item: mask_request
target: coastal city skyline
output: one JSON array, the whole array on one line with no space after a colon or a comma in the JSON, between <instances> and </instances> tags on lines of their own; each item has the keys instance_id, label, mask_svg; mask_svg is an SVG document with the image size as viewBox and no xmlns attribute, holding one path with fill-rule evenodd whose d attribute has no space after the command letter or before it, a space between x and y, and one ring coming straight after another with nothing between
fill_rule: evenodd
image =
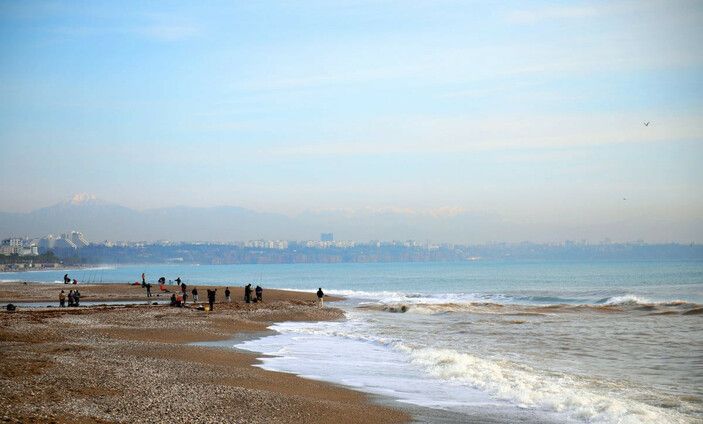
<instances>
[{"instance_id":1,"label":"coastal city skyline","mask_svg":"<svg viewBox=\"0 0 703 424\"><path fill-rule=\"evenodd\" d=\"M277 3L275 7L257 3L210 2L196 7L183 2L117 4L110 2L29 2L4 2L0 7L0 94L0 212L26 213L55 204L83 192L137 211L184 206L194 208L233 206L258 212L295 216L308 213L425 215L427 219L413 221L423 235L383 233L374 238L432 238L440 241L457 232L465 240L530 240L599 239L698 242L703 241L703 92L700 82L703 54L696 44L701 37L703 6L695 1L554 3L374 2L361 1ZM472 217L457 227L458 214Z\"/></svg>"},{"instance_id":2,"label":"coastal city skyline","mask_svg":"<svg viewBox=\"0 0 703 424\"><path fill-rule=\"evenodd\" d=\"M531 242L541 244L557 244L570 241L592 244L613 243L676 243L681 244L700 243L701 235L693 229L679 227L672 221L652 221L647 225L622 221L593 227L547 224L535 228L494 215L475 213L454 209L427 210L423 211L392 208L372 209L310 210L295 214L261 212L236 206L159 208L139 210L108 202L85 193L79 193L62 202L26 213L10 213L0 211L0 237L32 239L45 234L58 234L77 229L91 235L94 240L104 240L151 243L160 241L229 243L253 240L289 240L293 241L327 239L336 233L338 240L357 242L418 240L428 243L470 244Z\"/></svg>"}]
</instances>

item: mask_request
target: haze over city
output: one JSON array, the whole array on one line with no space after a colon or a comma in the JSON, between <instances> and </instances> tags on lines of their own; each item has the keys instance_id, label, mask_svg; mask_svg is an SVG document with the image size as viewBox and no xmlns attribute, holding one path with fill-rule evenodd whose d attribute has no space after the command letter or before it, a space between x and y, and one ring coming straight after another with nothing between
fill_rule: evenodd
<instances>
[{"instance_id":1,"label":"haze over city","mask_svg":"<svg viewBox=\"0 0 703 424\"><path fill-rule=\"evenodd\" d=\"M422 238L462 242L576 239L689 243L703 241L703 55L703 3L695 1L647 2L464 2L366 1L269 3L36 2L2 2L0 10L0 208L14 217L63 202L80 193L144 213L161 208L235 206L261 213L281 214L296 223L311 215L321 223L291 237L330 231L346 239ZM283 239L287 233L272 234L271 228L261 228L259 235ZM194 239L196 235L173 233L173 238Z\"/></svg>"}]
</instances>

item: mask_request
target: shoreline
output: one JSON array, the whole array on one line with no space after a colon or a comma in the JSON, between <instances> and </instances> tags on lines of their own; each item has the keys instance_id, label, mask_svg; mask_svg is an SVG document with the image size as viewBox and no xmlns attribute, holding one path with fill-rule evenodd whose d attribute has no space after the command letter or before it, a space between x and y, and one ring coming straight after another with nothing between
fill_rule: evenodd
<instances>
[{"instance_id":1,"label":"shoreline","mask_svg":"<svg viewBox=\"0 0 703 424\"><path fill-rule=\"evenodd\" d=\"M132 301L136 302L159 301L168 301L172 293L176 293L180 291L176 285L165 285L167 291L161 292L157 284L152 284L152 297L146 297L146 290L139 285L112 282L68 284L24 281L14 281L12 282L0 282L0 304L12 303L43 302L54 303L58 308L58 296L62 290L67 294L69 290L74 290L78 289L81 293L81 302L93 302ZM298 301L302 300L316 302L316 297L314 292L273 289L264 288L264 300L273 299L278 300L282 299ZM218 302L223 301L225 286L215 285L187 285L188 303L192 302L191 289L198 287L200 303L207 303L207 289L217 289L217 296ZM240 286L230 286L232 300L232 304L243 304L244 288ZM341 297L329 296L325 295L325 301L334 302L342 299Z\"/></svg>"},{"instance_id":2,"label":"shoreline","mask_svg":"<svg viewBox=\"0 0 703 424\"><path fill-rule=\"evenodd\" d=\"M5 412L2 418L11 422L170 422L176 420L191 422L280 422L399 423L411 421L411 416L397 407L379 404L373 396L337 385L301 378L291 374L267 371L255 366L258 354L192 344L199 342L228 340L238 336L255 337L273 322L333 320L343 316L340 310L333 308L318 309L314 302L314 294L265 289L263 303L247 304L237 299L240 293L232 287L233 303L223 303L223 288L218 286L218 299L213 312L153 305L108 307L48 308L19 308L16 312L0 312L0 347L3 357L0 367L0 405ZM42 290L52 289L47 299L62 289L64 285L0 283L0 302L4 305L9 296L15 302L34 300ZM133 296L126 284L108 284L128 298ZM28 292L28 298L10 295L17 289ZM81 292L91 293L90 287L78 285ZM94 298L84 300L99 301L99 293L93 292ZM103 295L115 296L114 291Z\"/></svg>"}]
</instances>

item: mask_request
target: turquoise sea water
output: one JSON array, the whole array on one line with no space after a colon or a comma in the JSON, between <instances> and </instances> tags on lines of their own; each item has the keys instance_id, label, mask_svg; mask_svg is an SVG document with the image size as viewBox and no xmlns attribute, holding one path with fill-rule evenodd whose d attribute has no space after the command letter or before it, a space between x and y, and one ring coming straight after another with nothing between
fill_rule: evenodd
<instances>
[{"instance_id":1,"label":"turquoise sea water","mask_svg":"<svg viewBox=\"0 0 703 424\"><path fill-rule=\"evenodd\" d=\"M314 290L321 286L335 291L429 293L474 293L487 296L504 296L530 302L547 303L558 301L569 303L595 302L614 296L635 295L658 301L682 299L695 303L703 303L703 262L526 262L476 261L461 263L326 264L224 265L151 265L107 266L88 269L0 273L0 280L9 281L23 280L49 282L60 282L66 273L82 282L110 282L123 283L140 281L142 271L152 283L162 276L172 280L180 276L187 284L243 285L253 281L272 288L289 288L301 290Z\"/></svg>"},{"instance_id":2,"label":"turquoise sea water","mask_svg":"<svg viewBox=\"0 0 703 424\"><path fill-rule=\"evenodd\" d=\"M145 272L148 280L182 278L189 286L201 284L240 286L250 282L266 287L313 291L322 286L327 293L347 295L347 300L336 305L345 310L347 320L336 322L275 324L276 335L238 344L240 348L268 354L261 366L342 384L410 403L475 417L475 410L496 411L509 422L527 412L537 421L626 423L703 422L703 262L481 262L461 263L238 265L227 266L163 265L105 267L67 272L80 281L134 282ZM0 280L62 281L64 271L0 274Z\"/></svg>"}]
</instances>

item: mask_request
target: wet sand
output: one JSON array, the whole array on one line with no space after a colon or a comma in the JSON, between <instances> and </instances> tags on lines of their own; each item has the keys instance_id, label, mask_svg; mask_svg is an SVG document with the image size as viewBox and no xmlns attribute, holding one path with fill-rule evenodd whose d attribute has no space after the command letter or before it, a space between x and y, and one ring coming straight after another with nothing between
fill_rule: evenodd
<instances>
[{"instance_id":1,"label":"wet sand","mask_svg":"<svg viewBox=\"0 0 703 424\"><path fill-rule=\"evenodd\" d=\"M0 321L0 419L9 422L97 423L112 422L145 422L326 423L397 423L410 421L409 415L396 409L378 405L363 393L282 373L270 372L252 366L256 361L256 355L228 349L191 345L192 342L224 340L252 332L264 331L272 322L292 320L331 320L343 318L341 311L333 308L318 309L315 304L315 293L264 290L264 303L244 304L242 288L232 288L233 303L224 302L224 287L218 287L218 301L213 312L153 305L64 308L19 308L14 312L1 311ZM38 301L57 301L59 291L75 288L60 284L0 283L0 303ZM146 300L143 288L117 284L104 285L78 285L84 301ZM198 286L201 302L206 296L205 286Z\"/></svg>"}]
</instances>

